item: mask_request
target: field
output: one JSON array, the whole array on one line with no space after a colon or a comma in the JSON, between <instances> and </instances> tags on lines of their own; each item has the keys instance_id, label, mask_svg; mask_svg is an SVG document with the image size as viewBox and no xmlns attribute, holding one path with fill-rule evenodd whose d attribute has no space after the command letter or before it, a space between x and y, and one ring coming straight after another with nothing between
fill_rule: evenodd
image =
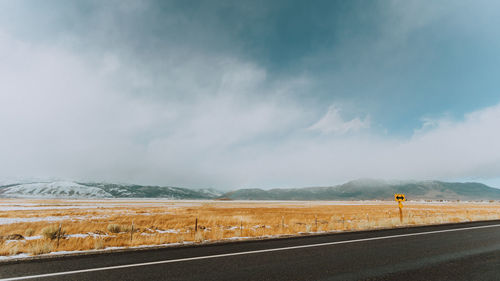
<instances>
[{"instance_id":1,"label":"field","mask_svg":"<svg viewBox=\"0 0 500 281\"><path fill-rule=\"evenodd\" d=\"M405 202L403 210L403 223L400 222L399 211L396 202L365 201L339 202L321 201L317 202L207 201L117 200L25 200L5 199L0 201L0 258L15 257L74 251L96 250L155 245L175 245L216 241L274 237L284 235L299 235L316 233L349 231L397 227L405 225L422 225L470 221L500 219L500 202Z\"/></svg>"}]
</instances>

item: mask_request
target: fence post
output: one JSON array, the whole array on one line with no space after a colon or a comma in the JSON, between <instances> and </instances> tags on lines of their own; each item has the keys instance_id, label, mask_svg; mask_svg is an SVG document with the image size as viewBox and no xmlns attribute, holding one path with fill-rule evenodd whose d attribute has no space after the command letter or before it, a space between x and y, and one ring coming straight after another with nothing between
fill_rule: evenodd
<instances>
[{"instance_id":1,"label":"fence post","mask_svg":"<svg viewBox=\"0 0 500 281\"><path fill-rule=\"evenodd\" d=\"M196 216L195 225L195 234L197 232L198 226L198 219Z\"/></svg>"},{"instance_id":2,"label":"fence post","mask_svg":"<svg viewBox=\"0 0 500 281\"><path fill-rule=\"evenodd\" d=\"M131 229L130 236L130 241L134 240L133 239L134 226L134 222L132 221Z\"/></svg>"},{"instance_id":3,"label":"fence post","mask_svg":"<svg viewBox=\"0 0 500 281\"><path fill-rule=\"evenodd\" d=\"M57 236L57 249L59 246L59 242L61 234L61 224L60 222Z\"/></svg>"}]
</instances>

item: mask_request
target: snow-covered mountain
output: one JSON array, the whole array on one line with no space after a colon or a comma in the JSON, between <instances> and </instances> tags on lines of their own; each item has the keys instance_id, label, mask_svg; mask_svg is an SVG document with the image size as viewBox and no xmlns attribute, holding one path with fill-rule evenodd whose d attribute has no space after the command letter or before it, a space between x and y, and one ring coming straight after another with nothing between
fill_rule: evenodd
<instances>
[{"instance_id":1,"label":"snow-covered mountain","mask_svg":"<svg viewBox=\"0 0 500 281\"><path fill-rule=\"evenodd\" d=\"M0 185L0 197L9 198L157 198L180 199L210 199L219 197L223 194L213 189L203 189L197 190L175 187L151 186L134 185L103 183L85 183L69 181L51 181L47 182L31 182L27 183L23 182L17 183L10 182L4 185Z\"/></svg>"},{"instance_id":2,"label":"snow-covered mountain","mask_svg":"<svg viewBox=\"0 0 500 281\"><path fill-rule=\"evenodd\" d=\"M112 197L112 195L100 188L89 186L67 181L58 181L54 182L37 182L33 183L9 184L0 187L0 196L3 197L26 198L101 198Z\"/></svg>"}]
</instances>

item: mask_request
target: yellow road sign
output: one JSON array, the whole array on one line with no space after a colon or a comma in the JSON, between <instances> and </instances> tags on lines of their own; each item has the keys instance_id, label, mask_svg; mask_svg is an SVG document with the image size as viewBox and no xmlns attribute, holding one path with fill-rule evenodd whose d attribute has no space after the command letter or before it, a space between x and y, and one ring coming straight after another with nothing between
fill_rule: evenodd
<instances>
[{"instance_id":1,"label":"yellow road sign","mask_svg":"<svg viewBox=\"0 0 500 281\"><path fill-rule=\"evenodd\" d=\"M406 201L406 198L404 194L394 194L395 201L400 202Z\"/></svg>"},{"instance_id":2,"label":"yellow road sign","mask_svg":"<svg viewBox=\"0 0 500 281\"><path fill-rule=\"evenodd\" d=\"M399 202L398 203L400 218L401 225L403 222L403 214L402 210L403 206L402 202L407 200L404 194L394 194L395 201Z\"/></svg>"}]
</instances>

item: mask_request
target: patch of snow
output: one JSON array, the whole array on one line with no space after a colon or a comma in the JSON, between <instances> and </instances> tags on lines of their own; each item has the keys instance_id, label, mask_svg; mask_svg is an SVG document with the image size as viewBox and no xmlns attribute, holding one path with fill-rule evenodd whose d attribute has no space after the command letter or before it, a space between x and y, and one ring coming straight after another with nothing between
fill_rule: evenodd
<instances>
[{"instance_id":1,"label":"patch of snow","mask_svg":"<svg viewBox=\"0 0 500 281\"><path fill-rule=\"evenodd\" d=\"M67 254L82 253L87 252L89 251L80 250L77 250L73 251L58 251L49 253L46 255L52 255Z\"/></svg>"},{"instance_id":2,"label":"patch of snow","mask_svg":"<svg viewBox=\"0 0 500 281\"><path fill-rule=\"evenodd\" d=\"M179 230L173 229L168 229L166 230L156 230L156 232L161 233L179 233Z\"/></svg>"},{"instance_id":3,"label":"patch of snow","mask_svg":"<svg viewBox=\"0 0 500 281\"><path fill-rule=\"evenodd\" d=\"M36 206L32 207L18 206L14 206L0 207L0 211L15 211L34 210L45 210L72 209L91 209L98 208L98 206L80 206L74 205L76 206Z\"/></svg>"},{"instance_id":4,"label":"patch of snow","mask_svg":"<svg viewBox=\"0 0 500 281\"><path fill-rule=\"evenodd\" d=\"M262 228L267 228L265 229L271 228L271 226L265 225L256 225L251 228L255 229Z\"/></svg>"},{"instance_id":5,"label":"patch of snow","mask_svg":"<svg viewBox=\"0 0 500 281\"><path fill-rule=\"evenodd\" d=\"M9 206L13 205L18 206L37 206L41 204L35 203L14 203L16 204L10 203L0 203L0 206Z\"/></svg>"},{"instance_id":6,"label":"patch of snow","mask_svg":"<svg viewBox=\"0 0 500 281\"><path fill-rule=\"evenodd\" d=\"M7 256L0 256L0 260L14 259L19 258L25 258L30 257L30 255L25 253L22 253L22 254Z\"/></svg>"},{"instance_id":7,"label":"patch of snow","mask_svg":"<svg viewBox=\"0 0 500 281\"><path fill-rule=\"evenodd\" d=\"M225 240L234 240L249 239L253 237L232 237L224 239Z\"/></svg>"},{"instance_id":8,"label":"patch of snow","mask_svg":"<svg viewBox=\"0 0 500 281\"><path fill-rule=\"evenodd\" d=\"M198 192L204 193L206 195L213 197L218 197L224 194L221 192L217 190L209 188L205 188L207 189L198 189Z\"/></svg>"},{"instance_id":9,"label":"patch of snow","mask_svg":"<svg viewBox=\"0 0 500 281\"><path fill-rule=\"evenodd\" d=\"M78 234L69 234L64 236L67 238L78 238L95 237L93 238L101 237L105 237L109 236L105 234L102 235L94 233L80 233Z\"/></svg>"},{"instance_id":10,"label":"patch of snow","mask_svg":"<svg viewBox=\"0 0 500 281\"><path fill-rule=\"evenodd\" d=\"M72 218L68 216L49 216L47 217L41 217L21 218L0 218L0 225L10 224L19 223L31 222L50 221L56 221L69 220Z\"/></svg>"},{"instance_id":11,"label":"patch of snow","mask_svg":"<svg viewBox=\"0 0 500 281\"><path fill-rule=\"evenodd\" d=\"M12 224L16 223L37 222L48 222L59 221L70 220L72 221L85 220L101 218L105 218L109 216L102 216L98 217L94 216L93 217L83 216L47 216L45 217L25 217L21 218L17 217L11 218L0 218L0 225Z\"/></svg>"},{"instance_id":12,"label":"patch of snow","mask_svg":"<svg viewBox=\"0 0 500 281\"><path fill-rule=\"evenodd\" d=\"M40 239L43 237L40 235L36 235L38 236L28 236L24 237L26 241L27 240L33 240Z\"/></svg>"}]
</instances>

